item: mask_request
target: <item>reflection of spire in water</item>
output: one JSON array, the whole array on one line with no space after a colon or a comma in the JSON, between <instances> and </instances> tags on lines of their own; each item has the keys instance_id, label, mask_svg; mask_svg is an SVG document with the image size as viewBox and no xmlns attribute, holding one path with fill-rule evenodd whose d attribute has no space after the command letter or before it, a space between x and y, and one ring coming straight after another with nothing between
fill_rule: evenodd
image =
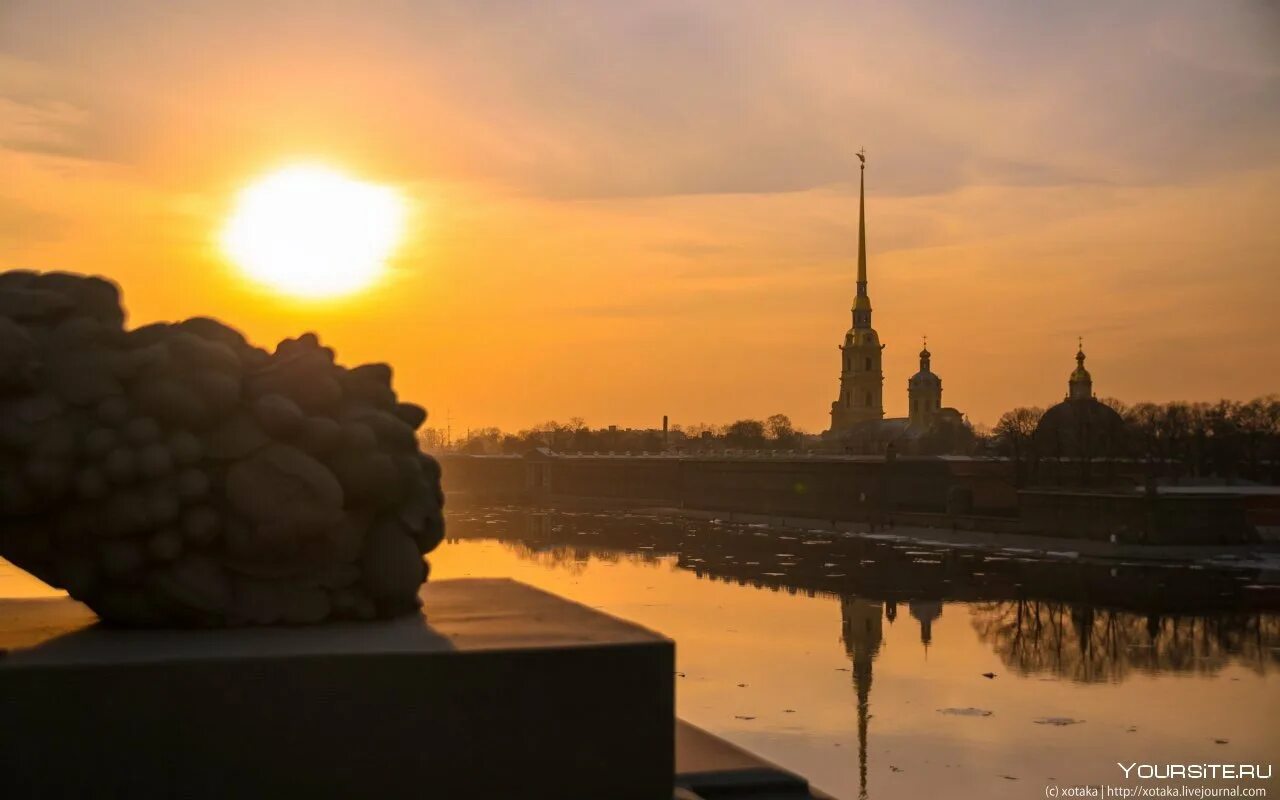
<instances>
[{"instance_id":1,"label":"reflection of spire in water","mask_svg":"<svg viewBox=\"0 0 1280 800\"><path fill-rule=\"evenodd\" d=\"M858 702L858 735L860 798L866 799L867 749L867 738L869 715L869 697L872 679L872 664L879 651L883 638L882 608L880 604L850 596L842 598L841 605L843 629L842 636L846 651L852 662L852 673Z\"/></svg>"},{"instance_id":2,"label":"reflection of spire in water","mask_svg":"<svg viewBox=\"0 0 1280 800\"><path fill-rule=\"evenodd\" d=\"M921 641L925 648L926 654L932 639L932 623L942 615L942 604L938 601L910 601L909 606L910 615L920 623Z\"/></svg>"},{"instance_id":3,"label":"reflection of spire in water","mask_svg":"<svg viewBox=\"0 0 1280 800\"><path fill-rule=\"evenodd\" d=\"M897 612L897 602L893 600L889 600L885 602L885 617L891 625L896 620Z\"/></svg>"}]
</instances>

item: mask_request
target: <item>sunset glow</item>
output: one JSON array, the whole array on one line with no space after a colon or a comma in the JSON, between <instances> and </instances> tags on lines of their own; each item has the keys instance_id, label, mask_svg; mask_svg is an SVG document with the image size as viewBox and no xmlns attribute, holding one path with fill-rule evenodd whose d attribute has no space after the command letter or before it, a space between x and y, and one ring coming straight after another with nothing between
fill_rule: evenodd
<instances>
[{"instance_id":1,"label":"sunset glow","mask_svg":"<svg viewBox=\"0 0 1280 800\"><path fill-rule=\"evenodd\" d=\"M1037 4L977 9L928 2L775 4L672 3L539 5L514 18L500 4L379 3L359 15L332 4L264 4L230 0L172 13L162 5L14 0L0 5L0 250L6 265L102 273L127 288L131 324L210 314L267 343L315 329L346 359L392 362L407 398L451 414L454 433L493 425L509 432L579 416L592 425L720 424L782 412L811 433L827 427L838 351L857 280L858 148L867 147L868 263L886 383L886 415L901 416L924 332L948 402L988 426L1016 404L1051 405L1061 399L1080 335L1101 394L1132 402L1256 397L1276 389L1269 370L1233 367L1280 362L1272 298L1280 292L1280 135L1280 51L1266 4L1065 4L1049 15ZM402 239L381 259L362 251L353 271L330 272L329 218L304 204L281 225L246 232L246 254L232 257L230 216L259 180L302 160L380 196L378 184L406 204ZM306 235L279 260L266 258L295 223Z\"/></svg>"},{"instance_id":2,"label":"sunset glow","mask_svg":"<svg viewBox=\"0 0 1280 800\"><path fill-rule=\"evenodd\" d=\"M1015 0L694 0L502 2L443 0L0 0L0 785L9 797L294 795L857 800L1175 796L1280 798L1280 621L1280 0L1019 2Z\"/></svg>"},{"instance_id":3,"label":"sunset glow","mask_svg":"<svg viewBox=\"0 0 1280 800\"><path fill-rule=\"evenodd\" d=\"M323 166L302 165L283 168L257 180L242 192L221 237L224 252L252 279L286 295L313 299L341 296L364 289L378 279L388 258L400 240L404 221L404 203L393 189L355 180Z\"/></svg>"}]
</instances>

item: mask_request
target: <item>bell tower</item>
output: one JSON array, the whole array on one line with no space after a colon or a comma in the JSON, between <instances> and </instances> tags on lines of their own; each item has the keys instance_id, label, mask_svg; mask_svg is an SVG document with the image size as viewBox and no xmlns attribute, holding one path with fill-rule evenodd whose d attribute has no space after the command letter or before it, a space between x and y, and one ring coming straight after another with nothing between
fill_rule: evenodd
<instances>
[{"instance_id":1,"label":"bell tower","mask_svg":"<svg viewBox=\"0 0 1280 800\"><path fill-rule=\"evenodd\" d=\"M858 268L855 299L852 308L852 326L847 332L840 347L842 361L839 396L831 405L831 433L839 433L866 421L883 419L883 376L881 359L883 347L872 325L872 310L868 292L865 221L865 149L857 153L860 163L859 226Z\"/></svg>"},{"instance_id":2,"label":"bell tower","mask_svg":"<svg viewBox=\"0 0 1280 800\"><path fill-rule=\"evenodd\" d=\"M920 362L919 371L908 380L909 425L927 425L941 407L942 383L940 377L931 371L931 354L928 349L926 339L919 354Z\"/></svg>"}]
</instances>

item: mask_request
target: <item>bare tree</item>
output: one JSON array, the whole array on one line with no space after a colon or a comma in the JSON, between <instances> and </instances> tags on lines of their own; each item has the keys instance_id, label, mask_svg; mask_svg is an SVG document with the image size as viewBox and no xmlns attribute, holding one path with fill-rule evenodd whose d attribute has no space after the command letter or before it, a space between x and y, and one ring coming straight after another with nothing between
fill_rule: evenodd
<instances>
[{"instance_id":1,"label":"bare tree","mask_svg":"<svg viewBox=\"0 0 1280 800\"><path fill-rule=\"evenodd\" d=\"M773 447L780 449L790 449L795 447L799 439L799 435L788 416L780 413L768 417L765 422L766 431Z\"/></svg>"},{"instance_id":2,"label":"bare tree","mask_svg":"<svg viewBox=\"0 0 1280 800\"><path fill-rule=\"evenodd\" d=\"M1011 457L1015 466L1015 485L1021 487L1029 480L1034 472L1036 457L1034 441L1034 434L1039 423L1044 414L1044 409L1037 407L1019 407L1003 414L992 431L992 435L1000 452Z\"/></svg>"},{"instance_id":3,"label":"bare tree","mask_svg":"<svg viewBox=\"0 0 1280 800\"><path fill-rule=\"evenodd\" d=\"M725 427L723 437L726 444L733 447L748 449L758 449L763 447L765 442L765 425L761 421L746 419L737 421Z\"/></svg>"}]
</instances>

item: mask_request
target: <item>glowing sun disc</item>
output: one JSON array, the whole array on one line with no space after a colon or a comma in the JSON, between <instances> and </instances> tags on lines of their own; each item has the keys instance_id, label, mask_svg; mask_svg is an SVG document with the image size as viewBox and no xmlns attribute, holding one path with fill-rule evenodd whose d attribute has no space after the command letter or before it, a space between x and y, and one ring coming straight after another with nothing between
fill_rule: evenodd
<instances>
[{"instance_id":1,"label":"glowing sun disc","mask_svg":"<svg viewBox=\"0 0 1280 800\"><path fill-rule=\"evenodd\" d=\"M324 166L298 165L282 168L255 181L239 194L234 210L221 234L221 246L230 259L250 278L283 293L302 298L331 298L367 288L379 278L389 257L401 239L406 207L399 193L390 188L353 179Z\"/></svg>"}]
</instances>

